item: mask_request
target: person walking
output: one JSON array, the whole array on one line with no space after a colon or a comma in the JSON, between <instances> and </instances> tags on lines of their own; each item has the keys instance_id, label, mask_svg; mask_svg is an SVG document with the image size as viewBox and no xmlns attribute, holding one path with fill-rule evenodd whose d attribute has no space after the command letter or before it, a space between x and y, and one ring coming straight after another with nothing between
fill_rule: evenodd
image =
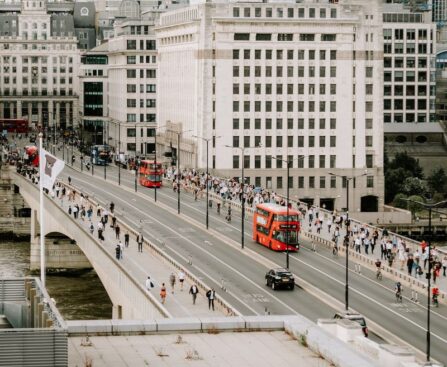
<instances>
[{"instance_id":1,"label":"person walking","mask_svg":"<svg viewBox=\"0 0 447 367\"><path fill-rule=\"evenodd\" d=\"M102 222L98 222L97 226L98 238L101 242L103 239L103 226Z\"/></svg>"},{"instance_id":2,"label":"person walking","mask_svg":"<svg viewBox=\"0 0 447 367\"><path fill-rule=\"evenodd\" d=\"M121 241L120 240L118 244L120 248L120 259L123 259L124 247Z\"/></svg>"},{"instance_id":3,"label":"person walking","mask_svg":"<svg viewBox=\"0 0 447 367\"><path fill-rule=\"evenodd\" d=\"M171 273L169 279L171 287L171 293L174 294L174 290L176 281L176 278L174 273Z\"/></svg>"},{"instance_id":4,"label":"person walking","mask_svg":"<svg viewBox=\"0 0 447 367\"><path fill-rule=\"evenodd\" d=\"M214 288L211 288L211 289L207 291L206 295L208 299L209 310L211 307L214 312L214 304L215 296L215 292Z\"/></svg>"},{"instance_id":5,"label":"person walking","mask_svg":"<svg viewBox=\"0 0 447 367\"><path fill-rule=\"evenodd\" d=\"M138 248L138 252L143 252L143 244L144 238L142 234L140 234L142 233L138 234L137 239Z\"/></svg>"},{"instance_id":6,"label":"person walking","mask_svg":"<svg viewBox=\"0 0 447 367\"><path fill-rule=\"evenodd\" d=\"M111 217L112 221L111 226L113 229L116 225L116 221L117 219L115 215L112 215Z\"/></svg>"},{"instance_id":7,"label":"person walking","mask_svg":"<svg viewBox=\"0 0 447 367\"><path fill-rule=\"evenodd\" d=\"M130 235L129 237L129 232L126 232L124 236L124 241L125 247L128 247L129 245L129 241Z\"/></svg>"},{"instance_id":8,"label":"person walking","mask_svg":"<svg viewBox=\"0 0 447 367\"><path fill-rule=\"evenodd\" d=\"M145 284L147 291L150 291L152 287L153 289L154 287L154 285L150 278L150 276L148 276L146 280Z\"/></svg>"},{"instance_id":9,"label":"person walking","mask_svg":"<svg viewBox=\"0 0 447 367\"><path fill-rule=\"evenodd\" d=\"M194 283L193 285L191 285L189 292L192 296L193 305L195 305L196 300L197 296L197 295L199 292L197 287Z\"/></svg>"},{"instance_id":10,"label":"person walking","mask_svg":"<svg viewBox=\"0 0 447 367\"><path fill-rule=\"evenodd\" d=\"M121 256L121 248L119 244L117 244L115 250L116 259L119 260L120 260Z\"/></svg>"},{"instance_id":11,"label":"person walking","mask_svg":"<svg viewBox=\"0 0 447 367\"><path fill-rule=\"evenodd\" d=\"M162 286L160 290L160 295L162 304L166 303L165 302L167 293L165 283L162 283Z\"/></svg>"},{"instance_id":12,"label":"person walking","mask_svg":"<svg viewBox=\"0 0 447 367\"><path fill-rule=\"evenodd\" d=\"M90 222L90 224L89 229L91 234L93 235L94 231L94 226L92 222Z\"/></svg>"},{"instance_id":13,"label":"person walking","mask_svg":"<svg viewBox=\"0 0 447 367\"><path fill-rule=\"evenodd\" d=\"M118 224L115 226L115 229L116 239L120 239L120 228Z\"/></svg>"},{"instance_id":14,"label":"person walking","mask_svg":"<svg viewBox=\"0 0 447 367\"><path fill-rule=\"evenodd\" d=\"M447 263L447 255L443 257L442 262L443 276L446 277Z\"/></svg>"},{"instance_id":15,"label":"person walking","mask_svg":"<svg viewBox=\"0 0 447 367\"><path fill-rule=\"evenodd\" d=\"M183 291L183 287L185 278L185 272L184 274L183 270L180 270L178 274L178 278L180 283L180 290Z\"/></svg>"}]
</instances>

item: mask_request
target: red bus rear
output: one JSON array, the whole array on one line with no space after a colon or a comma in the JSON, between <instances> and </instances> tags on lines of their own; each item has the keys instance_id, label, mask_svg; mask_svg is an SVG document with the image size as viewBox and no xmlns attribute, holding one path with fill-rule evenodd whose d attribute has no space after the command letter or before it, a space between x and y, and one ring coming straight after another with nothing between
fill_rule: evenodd
<instances>
[{"instance_id":1,"label":"red bus rear","mask_svg":"<svg viewBox=\"0 0 447 367\"><path fill-rule=\"evenodd\" d=\"M139 171L139 179L140 185L147 187L157 187L157 188L161 187L162 181L162 177L163 171L161 163L156 163L151 160L142 160L140 164Z\"/></svg>"},{"instance_id":2,"label":"red bus rear","mask_svg":"<svg viewBox=\"0 0 447 367\"><path fill-rule=\"evenodd\" d=\"M28 131L29 123L28 125L28 120L24 119L10 119L2 118L4 119L0 119L0 133L4 131L5 130L10 133L27 133Z\"/></svg>"},{"instance_id":3,"label":"red bus rear","mask_svg":"<svg viewBox=\"0 0 447 367\"><path fill-rule=\"evenodd\" d=\"M298 251L299 249L298 235L300 230L300 212L290 209L288 211L288 218L287 215L287 207L265 202L264 204L258 204L253 218L253 239L258 243L276 251L286 251L288 242L288 251Z\"/></svg>"}]
</instances>

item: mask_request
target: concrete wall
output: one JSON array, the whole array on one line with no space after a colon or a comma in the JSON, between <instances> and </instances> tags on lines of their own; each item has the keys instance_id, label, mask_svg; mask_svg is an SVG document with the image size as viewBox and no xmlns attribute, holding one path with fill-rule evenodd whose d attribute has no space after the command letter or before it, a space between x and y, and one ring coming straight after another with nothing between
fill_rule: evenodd
<instances>
[{"instance_id":1,"label":"concrete wall","mask_svg":"<svg viewBox=\"0 0 447 367\"><path fill-rule=\"evenodd\" d=\"M44 208L45 226L44 233L50 233L54 232L64 234L68 237L75 239L79 246L95 269L113 304L115 309L120 305L122 309L122 318L129 319L143 319L161 317L167 317L167 313L160 305L155 296L147 292L142 285L137 282L133 277L112 255L108 253L100 243L88 233L76 222L54 201L44 195ZM35 210L38 217L39 199L39 191L37 186L32 184L22 176L16 173L11 173L13 179L20 188L20 192L33 211ZM35 235L35 225L32 225L32 236Z\"/></svg>"},{"instance_id":2,"label":"concrete wall","mask_svg":"<svg viewBox=\"0 0 447 367\"><path fill-rule=\"evenodd\" d=\"M70 241L58 241L63 243L55 244L53 240L46 238L45 241L46 267L48 272L67 271L76 270L91 269L92 266L88 259L80 248L76 244L66 243ZM40 269L40 237L35 237L31 240L30 259L30 271L32 272Z\"/></svg>"}]
</instances>

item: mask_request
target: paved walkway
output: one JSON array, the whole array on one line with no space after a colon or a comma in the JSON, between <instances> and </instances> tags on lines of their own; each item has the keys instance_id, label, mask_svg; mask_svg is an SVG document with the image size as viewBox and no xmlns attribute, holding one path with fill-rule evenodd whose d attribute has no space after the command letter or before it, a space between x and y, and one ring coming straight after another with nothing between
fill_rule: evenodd
<instances>
[{"instance_id":1,"label":"paved walkway","mask_svg":"<svg viewBox=\"0 0 447 367\"><path fill-rule=\"evenodd\" d=\"M129 247L124 247L123 258L119 260L129 272L136 279L144 286L148 275L155 285L149 291L154 293L159 300L162 283L165 283L167 294L165 307L173 317L202 316L218 316L223 314L217 306L214 312L208 309L208 301L201 289L194 306L192 303L192 296L188 293L192 283L186 278L184 282L183 289L181 289L177 270L163 259L153 250L147 246L143 246L143 252L138 252L138 246L136 242L136 238L130 234ZM111 216L109 216L109 220L103 233L104 238L103 245L114 258L116 246L120 240L116 238L115 229L111 227ZM97 239L97 224L100 220L96 212L96 208L93 207L92 221L89 221L86 216L84 222L79 215L77 221L82 224L85 230L89 231L90 224L93 223L94 231L92 235ZM69 202L67 195L64 197L62 205L64 209L68 211L69 205L74 206L75 202L81 207L81 198L78 190L74 202ZM174 292L172 293L169 280L172 272L176 278ZM123 225L118 219L117 222L121 228L120 238L124 246L124 237L125 231ZM61 198L54 198L58 202L61 206ZM89 205L84 202L87 211Z\"/></svg>"},{"instance_id":2,"label":"paved walkway","mask_svg":"<svg viewBox=\"0 0 447 367\"><path fill-rule=\"evenodd\" d=\"M391 234L383 237L380 231L373 254L371 245L369 247L367 255L365 246L361 245L359 250L361 254L368 257L373 260L381 259L381 248L380 244L383 239L385 241L390 240L394 245L396 250L395 257L391 267L396 270L399 270L408 275L408 269L406 263L407 255L403 250L399 256L399 249L403 244L400 238ZM332 223L330 232L328 229L328 220L332 221L332 216L326 213L319 212L319 217L322 223L319 236L326 240L332 240L337 226ZM425 281L425 274L428 270L428 262L425 269L422 255L421 246L416 247L413 243L406 244L410 250L408 254L413 255L413 258L419 257L419 263L423 270L424 274L416 277L416 266L412 266L412 276L417 278L420 281ZM303 221L302 226L304 231L313 233L314 235L318 235L317 231L318 227L315 223L315 211L313 211L313 216L312 225L310 225L309 214L308 210ZM440 277L436 279L436 284L440 290L447 292L447 277L443 275L443 271L441 267ZM356 223L351 226L351 230L357 229L359 234L351 236L350 245L351 249L355 251L355 238L360 236L360 226ZM338 229L340 233L338 241L339 246L343 244L343 239L346 234L346 227L344 226ZM441 262L444 255L435 252L436 258ZM387 258L383 257L381 261L383 265L389 265ZM370 232L369 237L372 241L372 233ZM434 285L432 276L431 287Z\"/></svg>"}]
</instances>

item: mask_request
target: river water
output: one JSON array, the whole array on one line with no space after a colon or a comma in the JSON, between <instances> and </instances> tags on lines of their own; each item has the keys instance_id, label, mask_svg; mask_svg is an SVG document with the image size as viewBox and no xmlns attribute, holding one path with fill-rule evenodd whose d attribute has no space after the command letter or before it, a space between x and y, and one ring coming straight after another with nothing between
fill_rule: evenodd
<instances>
[{"instance_id":1,"label":"river water","mask_svg":"<svg viewBox=\"0 0 447 367\"><path fill-rule=\"evenodd\" d=\"M49 295L56 300L56 306L65 320L111 319L112 315L112 304L103 286L96 273L93 271L77 276L47 275L46 284ZM29 276L30 242L0 242L0 278L17 277Z\"/></svg>"}]
</instances>

